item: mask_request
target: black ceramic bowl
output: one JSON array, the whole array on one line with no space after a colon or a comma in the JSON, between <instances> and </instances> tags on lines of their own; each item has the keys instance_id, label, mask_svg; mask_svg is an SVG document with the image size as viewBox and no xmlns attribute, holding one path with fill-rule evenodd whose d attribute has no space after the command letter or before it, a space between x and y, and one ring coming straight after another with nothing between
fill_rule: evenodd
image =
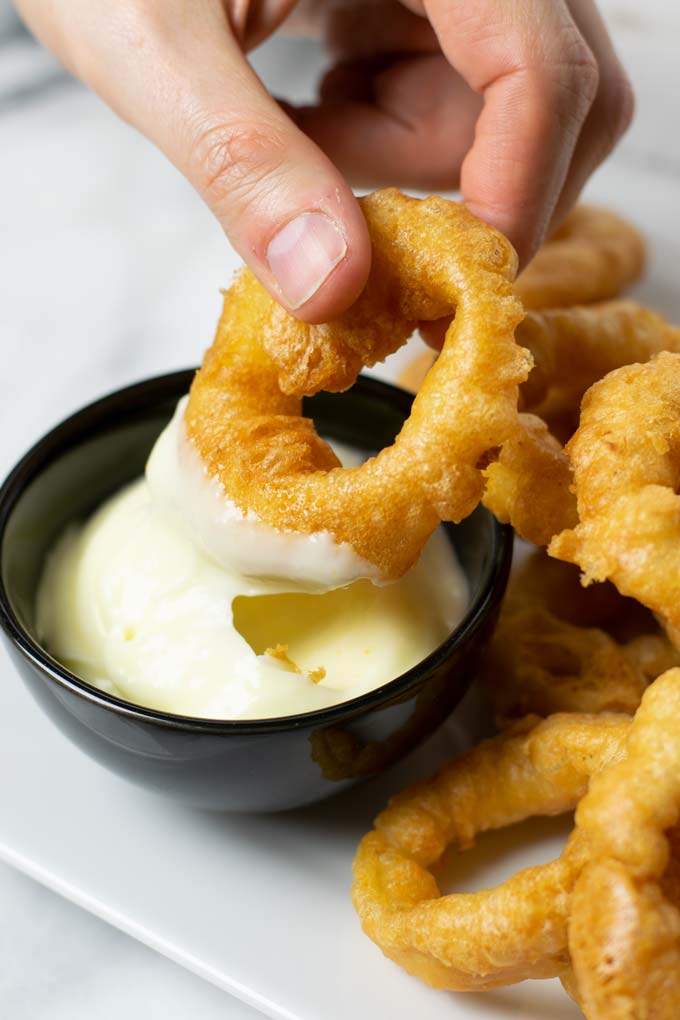
<instances>
[{"instance_id":1,"label":"black ceramic bowl","mask_svg":"<svg viewBox=\"0 0 680 1020\"><path fill-rule=\"evenodd\" d=\"M493 628L506 583L512 555L512 534L482 508L448 533L469 581L471 599L468 611L454 633L420 664L378 689L343 704L310 713L268 720L212 721L173 715L129 703L92 687L55 661L36 639L34 611L36 589L48 551L67 524L90 514L101 502L143 471L148 452L193 378L187 371L148 380L120 391L84 408L48 433L15 467L0 490L0 620L17 668L38 703L63 732L87 754L133 782L198 806L239 811L262 811L290 808L322 799L390 765L436 729L458 703L473 677L477 658ZM306 410L323 434L369 451L390 444L409 413L411 398L402 390L362 377L351 391L340 395L320 394L307 402Z\"/></svg>"}]
</instances>

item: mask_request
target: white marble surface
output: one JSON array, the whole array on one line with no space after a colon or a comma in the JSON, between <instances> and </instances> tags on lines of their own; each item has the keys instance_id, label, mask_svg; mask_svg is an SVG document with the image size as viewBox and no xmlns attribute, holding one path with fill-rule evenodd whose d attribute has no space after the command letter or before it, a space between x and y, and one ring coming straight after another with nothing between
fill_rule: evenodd
<instances>
[{"instance_id":1,"label":"white marble surface","mask_svg":"<svg viewBox=\"0 0 680 1020\"><path fill-rule=\"evenodd\" d=\"M219 304L218 288L227 281L236 262L218 228L186 183L150 146L119 122L98 102L75 84L56 82L44 92L10 103L8 82L33 78L26 69L33 58L20 47L0 50L0 339L4 368L4 391L0 411L0 473L4 473L29 444L58 419L99 394L143 376L194 363L210 339ZM0 1019L107 1020L116 1015L174 1018L253 1017L252 1011L8 868L0 867ZM603 4L638 91L638 115L634 127L613 162L596 176L589 193L631 213L649 232L654 246L649 278L638 290L645 299L680 320L678 217L680 213L680 139L677 132L679 71L680 9L667 0L639 4L625 0L608 0ZM307 90L316 62L314 52L280 44L263 48L257 64L291 96ZM38 72L50 78L54 69L43 59Z\"/></svg>"}]
</instances>

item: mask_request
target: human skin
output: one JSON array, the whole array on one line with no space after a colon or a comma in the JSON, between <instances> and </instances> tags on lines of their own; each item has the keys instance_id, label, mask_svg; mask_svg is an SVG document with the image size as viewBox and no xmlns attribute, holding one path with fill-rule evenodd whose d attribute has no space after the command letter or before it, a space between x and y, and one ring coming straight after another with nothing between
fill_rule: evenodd
<instances>
[{"instance_id":1,"label":"human skin","mask_svg":"<svg viewBox=\"0 0 680 1020\"><path fill-rule=\"evenodd\" d=\"M398 185L432 191L459 187L470 210L508 235L524 264L574 202L587 178L617 143L632 118L632 91L592 0L302 0L122 0L16 0L26 23L72 72L96 91L118 114L154 142L181 171L208 204L239 254L279 302L307 323L329 320L349 306L366 283L371 257L368 232L350 186ZM321 35L333 61L321 84L317 105L295 108L270 96L246 60L249 49L283 26Z\"/></svg>"}]
</instances>

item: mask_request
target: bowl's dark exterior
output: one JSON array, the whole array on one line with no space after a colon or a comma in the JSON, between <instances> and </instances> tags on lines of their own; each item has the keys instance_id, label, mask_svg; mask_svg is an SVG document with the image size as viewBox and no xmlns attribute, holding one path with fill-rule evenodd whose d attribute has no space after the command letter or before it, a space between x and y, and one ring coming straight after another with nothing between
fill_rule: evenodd
<instances>
[{"instance_id":1,"label":"bowl's dark exterior","mask_svg":"<svg viewBox=\"0 0 680 1020\"><path fill-rule=\"evenodd\" d=\"M0 490L0 621L18 671L39 704L63 732L86 753L128 780L197 806L236 811L268 811L295 807L327 797L390 765L434 731L456 706L473 677L477 659L493 628L507 579L512 555L512 534L482 509L448 532L470 583L470 607L461 625L436 651L403 676L366 695L330 709L274 720L226 722L175 716L133 705L95 689L58 664L38 642L34 622L35 591L47 553L66 524L85 517L108 496L142 472L148 451L193 377L189 371L152 379L127 388L90 405L51 431L18 464ZM350 392L340 395L321 394L307 402L307 409L322 433L368 451L390 444L410 410L410 397L401 390L363 377Z\"/></svg>"}]
</instances>

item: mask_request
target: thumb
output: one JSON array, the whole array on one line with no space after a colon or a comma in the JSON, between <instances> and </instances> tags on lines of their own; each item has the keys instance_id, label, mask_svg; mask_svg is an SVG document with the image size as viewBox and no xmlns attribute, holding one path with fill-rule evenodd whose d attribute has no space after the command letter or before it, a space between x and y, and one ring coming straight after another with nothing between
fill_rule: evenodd
<instances>
[{"instance_id":1,"label":"thumb","mask_svg":"<svg viewBox=\"0 0 680 1020\"><path fill-rule=\"evenodd\" d=\"M163 25L137 57L126 57L126 74L117 77L115 104L121 113L155 143L198 190L217 218L237 251L273 296L298 317L309 322L327 321L344 311L364 288L370 267L371 249L365 220L348 184L327 157L289 118L264 87L245 58L222 12L188 23L185 14L174 27L166 21L175 4L167 4ZM121 103L121 80L127 81Z\"/></svg>"}]
</instances>

